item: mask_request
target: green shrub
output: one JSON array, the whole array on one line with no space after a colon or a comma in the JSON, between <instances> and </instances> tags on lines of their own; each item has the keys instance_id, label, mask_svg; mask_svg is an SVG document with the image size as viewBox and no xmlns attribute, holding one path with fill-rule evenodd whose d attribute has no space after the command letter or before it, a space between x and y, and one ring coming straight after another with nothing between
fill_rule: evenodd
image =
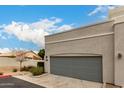
<instances>
[{"instance_id":1,"label":"green shrub","mask_svg":"<svg viewBox=\"0 0 124 93\"><path fill-rule=\"evenodd\" d=\"M9 56L8 58L15 58L17 56L11 55L13 56Z\"/></svg>"},{"instance_id":2,"label":"green shrub","mask_svg":"<svg viewBox=\"0 0 124 93\"><path fill-rule=\"evenodd\" d=\"M0 72L0 75L3 75L3 72Z\"/></svg>"},{"instance_id":3,"label":"green shrub","mask_svg":"<svg viewBox=\"0 0 124 93\"><path fill-rule=\"evenodd\" d=\"M28 68L25 66L21 68L21 71L28 71Z\"/></svg>"},{"instance_id":4,"label":"green shrub","mask_svg":"<svg viewBox=\"0 0 124 93\"><path fill-rule=\"evenodd\" d=\"M37 67L44 67L44 63L42 62L37 62Z\"/></svg>"},{"instance_id":5,"label":"green shrub","mask_svg":"<svg viewBox=\"0 0 124 93\"><path fill-rule=\"evenodd\" d=\"M44 72L43 67L34 67L30 69L30 71L34 77L35 76L40 75Z\"/></svg>"},{"instance_id":6,"label":"green shrub","mask_svg":"<svg viewBox=\"0 0 124 93\"><path fill-rule=\"evenodd\" d=\"M17 72L17 69L13 69L12 71L15 72Z\"/></svg>"},{"instance_id":7,"label":"green shrub","mask_svg":"<svg viewBox=\"0 0 124 93\"><path fill-rule=\"evenodd\" d=\"M26 66L28 67L24 66L25 67L21 68L21 71L31 71L29 70L35 66Z\"/></svg>"},{"instance_id":8,"label":"green shrub","mask_svg":"<svg viewBox=\"0 0 124 93\"><path fill-rule=\"evenodd\" d=\"M28 70L28 71L32 68L34 68L34 66L27 66Z\"/></svg>"}]
</instances>

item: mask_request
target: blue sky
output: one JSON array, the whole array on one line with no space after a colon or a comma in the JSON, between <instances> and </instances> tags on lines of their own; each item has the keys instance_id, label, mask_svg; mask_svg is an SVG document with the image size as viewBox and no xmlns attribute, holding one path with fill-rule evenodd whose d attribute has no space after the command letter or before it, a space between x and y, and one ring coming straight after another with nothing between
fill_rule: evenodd
<instances>
[{"instance_id":1,"label":"blue sky","mask_svg":"<svg viewBox=\"0 0 124 93\"><path fill-rule=\"evenodd\" d=\"M64 31L68 30L82 26L89 24L90 24L101 21L106 20L108 15L108 10L115 8L115 6L82 6L74 6L70 5L66 6L42 6L44 5L38 6L25 6L21 5L23 6L0 6L0 52L3 51L7 51L16 49L17 50L21 49L28 50L33 50L38 51L39 49L44 47L44 36L47 35Z\"/></svg>"}]
</instances>

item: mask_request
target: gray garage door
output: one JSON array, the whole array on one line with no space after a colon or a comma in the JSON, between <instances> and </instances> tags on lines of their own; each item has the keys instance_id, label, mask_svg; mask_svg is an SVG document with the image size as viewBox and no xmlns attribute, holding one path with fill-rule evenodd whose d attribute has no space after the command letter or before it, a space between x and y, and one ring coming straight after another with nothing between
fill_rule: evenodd
<instances>
[{"instance_id":1,"label":"gray garage door","mask_svg":"<svg viewBox=\"0 0 124 93\"><path fill-rule=\"evenodd\" d=\"M50 69L52 74L60 75L65 76L67 76L80 79L85 80L100 82L102 82L102 57L97 56L99 57L94 56L96 57L92 56L92 57L87 56L89 57L54 57L56 56L50 58Z\"/></svg>"}]
</instances>

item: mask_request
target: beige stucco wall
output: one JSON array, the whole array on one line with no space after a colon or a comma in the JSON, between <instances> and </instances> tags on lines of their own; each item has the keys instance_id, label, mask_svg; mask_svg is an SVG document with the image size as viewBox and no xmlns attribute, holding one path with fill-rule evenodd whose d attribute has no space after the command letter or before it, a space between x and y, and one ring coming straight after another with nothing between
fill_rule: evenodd
<instances>
[{"instance_id":1,"label":"beige stucco wall","mask_svg":"<svg viewBox=\"0 0 124 93\"><path fill-rule=\"evenodd\" d=\"M88 36L100 34L111 32L112 32L112 28L111 27L113 23L113 21L106 21L108 22L104 22L91 25L79 28L80 29L75 29L70 31L66 31L61 33L55 34L50 36L50 35L45 37L45 43L55 41L63 40L73 38L85 36Z\"/></svg>"},{"instance_id":2,"label":"beige stucco wall","mask_svg":"<svg viewBox=\"0 0 124 93\"><path fill-rule=\"evenodd\" d=\"M113 18L124 15L123 11L124 13L124 6L120 6L122 7L118 7L109 11L109 18Z\"/></svg>"},{"instance_id":3,"label":"beige stucco wall","mask_svg":"<svg viewBox=\"0 0 124 93\"><path fill-rule=\"evenodd\" d=\"M117 23L124 22L124 6L122 6L117 8L116 8L109 11L109 19L114 20L115 20L114 23L116 24Z\"/></svg>"},{"instance_id":4,"label":"beige stucco wall","mask_svg":"<svg viewBox=\"0 0 124 93\"><path fill-rule=\"evenodd\" d=\"M100 55L102 56L103 68L103 82L112 83L116 84L114 85L124 86L124 73L123 75L124 69L124 27L124 7L120 7L110 11L109 16L109 20L113 20L114 21L109 21L92 25L88 26L82 27L81 28L57 34L48 36L45 37L45 42L46 56L48 56L48 62L46 61L45 63L47 73L48 72L50 72L50 56L96 56ZM122 54L122 58L119 59L118 57L118 53Z\"/></svg>"},{"instance_id":5,"label":"beige stucco wall","mask_svg":"<svg viewBox=\"0 0 124 93\"><path fill-rule=\"evenodd\" d=\"M50 56L56 55L59 56L73 56L71 55L77 56L81 56L94 55L92 56L98 55L102 55L103 59L102 58L103 66L103 82L113 83L114 81L114 41L113 43L114 38L112 24L113 26L113 21L109 21L109 22L102 23L85 27L80 29L72 30L73 31L66 32L59 34L48 36L45 38L45 42L46 56L48 56L48 63L47 61L45 65L46 67L46 71L49 72L50 72ZM111 34L106 34L109 33ZM63 40L65 41L62 41Z\"/></svg>"},{"instance_id":6,"label":"beige stucco wall","mask_svg":"<svg viewBox=\"0 0 124 93\"><path fill-rule=\"evenodd\" d=\"M114 28L115 34L115 55L114 53L115 57L115 84L117 85L124 86L124 23L122 22L123 23L115 24ZM118 53L121 53L122 54L122 58L119 59L118 57Z\"/></svg>"}]
</instances>

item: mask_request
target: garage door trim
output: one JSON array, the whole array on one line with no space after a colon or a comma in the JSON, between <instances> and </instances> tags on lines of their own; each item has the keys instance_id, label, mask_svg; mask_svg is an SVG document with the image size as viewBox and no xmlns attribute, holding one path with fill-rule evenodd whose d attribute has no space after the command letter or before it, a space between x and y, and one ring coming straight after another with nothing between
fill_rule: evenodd
<instances>
[{"instance_id":1,"label":"garage door trim","mask_svg":"<svg viewBox=\"0 0 124 93\"><path fill-rule=\"evenodd\" d=\"M92 58L90 59L94 58L92 59L96 58L100 58L100 61L102 62L98 63L98 66L101 66L99 67L97 67L101 70L97 72L101 72L99 73L96 72L96 73L101 75L99 76L100 78L99 82L103 82L103 68L102 70L103 66L102 68L103 65L102 60L102 56L51 56L50 59L50 71L52 74L56 74L52 72L52 68L51 65L52 67L51 63L52 65L51 59L56 58L83 58L81 59L86 58ZM82 62L81 64L83 64ZM97 62L96 61L96 63L97 63ZM61 64L61 63L60 62L60 64ZM87 63L86 62L86 64L87 64ZM67 69L67 68L66 67L66 69ZM95 68L94 67L94 69L95 69ZM87 69L87 71L88 71L88 70ZM91 72L91 74L92 74L92 73ZM61 75L61 74L60 73L60 75ZM65 76L66 76L66 75L65 74ZM92 80L91 79L91 81L92 81Z\"/></svg>"}]
</instances>

